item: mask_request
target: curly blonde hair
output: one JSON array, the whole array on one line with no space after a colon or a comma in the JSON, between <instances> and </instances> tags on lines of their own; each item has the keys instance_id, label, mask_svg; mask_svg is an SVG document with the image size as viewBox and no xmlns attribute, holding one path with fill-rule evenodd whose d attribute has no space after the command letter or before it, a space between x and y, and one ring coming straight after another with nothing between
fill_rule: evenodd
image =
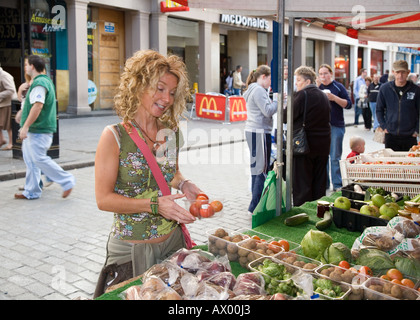
<instances>
[{"instance_id":1,"label":"curly blonde hair","mask_svg":"<svg viewBox=\"0 0 420 320\"><path fill-rule=\"evenodd\" d=\"M159 79L167 73L174 75L179 80L174 99L174 103L164 114L159 120L164 123L171 129L178 127L180 117L186 108L186 99L189 93L189 83L185 65L179 56L171 55L167 57L153 50L142 50L137 52L130 58L126 62L114 100L114 108L118 116L122 118L123 122L128 124L130 120L133 120L138 108L142 104L139 98L144 93L150 90L155 93Z\"/></svg>"}]
</instances>

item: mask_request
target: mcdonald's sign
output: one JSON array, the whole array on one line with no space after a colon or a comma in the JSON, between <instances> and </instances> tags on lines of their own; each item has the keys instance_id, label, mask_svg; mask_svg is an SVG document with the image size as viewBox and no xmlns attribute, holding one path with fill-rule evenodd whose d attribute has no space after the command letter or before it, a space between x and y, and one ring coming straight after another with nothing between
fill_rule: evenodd
<instances>
[{"instance_id":1,"label":"mcdonald's sign","mask_svg":"<svg viewBox=\"0 0 420 320\"><path fill-rule=\"evenodd\" d=\"M225 121L226 100L226 96L208 95L204 94L196 93L196 102L195 100L196 108L196 113L197 117Z\"/></svg>"},{"instance_id":2,"label":"mcdonald's sign","mask_svg":"<svg viewBox=\"0 0 420 320\"><path fill-rule=\"evenodd\" d=\"M247 115L246 102L244 98L242 97L229 97L230 117L230 122L240 121L244 121L247 120Z\"/></svg>"}]
</instances>

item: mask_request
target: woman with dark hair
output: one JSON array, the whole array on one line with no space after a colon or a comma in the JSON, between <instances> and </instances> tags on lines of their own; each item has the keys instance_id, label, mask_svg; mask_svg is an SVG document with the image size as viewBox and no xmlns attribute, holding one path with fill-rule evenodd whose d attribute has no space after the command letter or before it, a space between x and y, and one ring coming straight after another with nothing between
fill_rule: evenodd
<instances>
[{"instance_id":1,"label":"woman with dark hair","mask_svg":"<svg viewBox=\"0 0 420 320\"><path fill-rule=\"evenodd\" d=\"M245 127L245 134L250 153L250 162L252 181L251 185L252 199L247 211L252 214L260 199L266 177L269 169L271 152L271 133L273 125L273 115L277 110L277 101L272 101L269 96L268 91L271 84L271 70L269 66L265 65L261 65L256 69L250 72L246 82L247 88L244 95L247 105L247 119Z\"/></svg>"},{"instance_id":2,"label":"woman with dark hair","mask_svg":"<svg viewBox=\"0 0 420 320\"><path fill-rule=\"evenodd\" d=\"M310 153L305 155L293 155L293 206L299 206L306 202L315 200L325 196L327 179L327 165L330 149L331 134L330 125L330 104L326 94L319 89L316 85L316 73L311 67L301 66L295 70L296 80L296 91L293 103L293 130L296 130L302 126L305 118L305 130L310 151ZM287 121L287 108L284 111L284 121Z\"/></svg>"}]
</instances>

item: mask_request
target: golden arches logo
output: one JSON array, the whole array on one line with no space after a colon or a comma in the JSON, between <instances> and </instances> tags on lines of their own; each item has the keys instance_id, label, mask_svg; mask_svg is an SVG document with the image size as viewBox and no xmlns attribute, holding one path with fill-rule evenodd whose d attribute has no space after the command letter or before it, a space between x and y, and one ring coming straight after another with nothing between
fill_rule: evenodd
<instances>
[{"instance_id":1,"label":"golden arches logo","mask_svg":"<svg viewBox=\"0 0 420 320\"><path fill-rule=\"evenodd\" d=\"M236 99L234 99L231 109L231 118L239 120L239 119L244 120L246 120L247 116L247 112L246 108L244 104L244 99L240 98Z\"/></svg>"},{"instance_id":2,"label":"golden arches logo","mask_svg":"<svg viewBox=\"0 0 420 320\"><path fill-rule=\"evenodd\" d=\"M214 97L208 98L210 97L203 97L200 104L198 111L198 115L202 115L204 112L208 115L213 114L214 117L216 118L222 115L222 111L218 110L216 101Z\"/></svg>"}]
</instances>

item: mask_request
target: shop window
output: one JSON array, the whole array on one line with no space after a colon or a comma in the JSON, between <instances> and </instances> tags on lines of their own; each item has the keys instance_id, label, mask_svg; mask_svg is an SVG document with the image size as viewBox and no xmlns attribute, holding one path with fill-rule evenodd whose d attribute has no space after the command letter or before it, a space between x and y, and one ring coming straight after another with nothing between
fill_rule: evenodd
<instances>
[{"instance_id":1,"label":"shop window","mask_svg":"<svg viewBox=\"0 0 420 320\"><path fill-rule=\"evenodd\" d=\"M347 88L349 87L349 78L348 78L350 70L350 46L348 45L336 44L335 51L335 63L334 67L335 73L335 80L336 80L340 82Z\"/></svg>"},{"instance_id":2,"label":"shop window","mask_svg":"<svg viewBox=\"0 0 420 320\"><path fill-rule=\"evenodd\" d=\"M383 73L383 55L384 57L383 51L374 49L372 49L371 52L371 58L370 75L372 76L376 74L378 74L382 75Z\"/></svg>"},{"instance_id":3,"label":"shop window","mask_svg":"<svg viewBox=\"0 0 420 320\"><path fill-rule=\"evenodd\" d=\"M198 22L168 17L167 22L167 54L174 54L181 57L185 62L190 81L190 87L194 87L194 83L199 83L199 26Z\"/></svg>"},{"instance_id":4,"label":"shop window","mask_svg":"<svg viewBox=\"0 0 420 320\"><path fill-rule=\"evenodd\" d=\"M258 32L257 35L257 49L258 61L258 65L267 65L268 63L267 47L268 45L268 34L264 32Z\"/></svg>"},{"instance_id":5,"label":"shop window","mask_svg":"<svg viewBox=\"0 0 420 320\"><path fill-rule=\"evenodd\" d=\"M313 67L315 70L315 41L313 40L307 39L306 42L306 57L305 62L307 67L308 66Z\"/></svg>"}]
</instances>

